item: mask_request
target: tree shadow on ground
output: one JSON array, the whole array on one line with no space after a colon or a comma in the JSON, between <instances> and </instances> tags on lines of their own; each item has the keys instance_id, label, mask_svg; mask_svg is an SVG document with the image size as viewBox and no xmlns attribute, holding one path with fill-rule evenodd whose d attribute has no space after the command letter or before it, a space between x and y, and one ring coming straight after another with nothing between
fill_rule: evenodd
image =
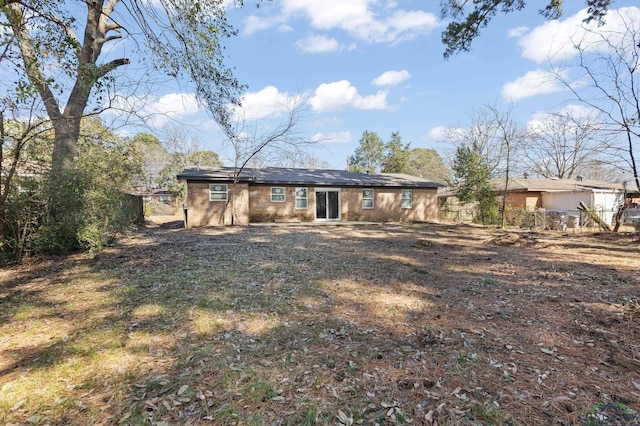
<instances>
[{"instance_id":1,"label":"tree shadow on ground","mask_svg":"<svg viewBox=\"0 0 640 426\"><path fill-rule=\"evenodd\" d=\"M636 262L601 266L552 248L563 243L552 236L533 239L526 232L506 243L501 231L431 224L386 226L169 229L145 229L93 258L77 257L62 259L40 274L28 268L11 275L15 280L3 283L3 329L16 331L3 341L0 387L9 397L0 410L2 420L17 422L39 415L42 421L103 422L235 423L274 424L334 424L338 410L355 421L400 423L399 417L424 420L426 415L454 422L488 416L493 421L547 422L552 416L574 422L585 409L606 397L637 407L627 370L607 360L632 355L639 328L628 316L633 313ZM50 334L52 338L24 344L28 325ZM27 389L52 388L42 397L29 396ZM53 387L46 379L71 383L70 388ZM617 257L615 245L596 249Z\"/></svg>"}]
</instances>

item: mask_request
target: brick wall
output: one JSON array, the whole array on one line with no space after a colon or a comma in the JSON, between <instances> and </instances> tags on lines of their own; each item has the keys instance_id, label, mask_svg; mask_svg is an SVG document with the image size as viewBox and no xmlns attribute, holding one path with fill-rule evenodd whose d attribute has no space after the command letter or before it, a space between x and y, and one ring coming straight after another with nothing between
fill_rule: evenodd
<instances>
[{"instance_id":1,"label":"brick wall","mask_svg":"<svg viewBox=\"0 0 640 426\"><path fill-rule=\"evenodd\" d=\"M344 188L341 193L342 207L342 220L383 222L388 221L436 221L438 215L437 196L436 189L412 188L412 208L402 208L402 188L374 188L374 209L362 209L362 188Z\"/></svg>"},{"instance_id":2,"label":"brick wall","mask_svg":"<svg viewBox=\"0 0 640 426\"><path fill-rule=\"evenodd\" d=\"M507 193L506 204L514 208L524 209L529 210L533 210L542 207L542 198L540 192L513 192L513 193Z\"/></svg>"},{"instance_id":3,"label":"brick wall","mask_svg":"<svg viewBox=\"0 0 640 426\"><path fill-rule=\"evenodd\" d=\"M234 188L232 184L228 184L229 196L233 203L229 203L229 207L225 201L210 201L209 183L201 183L189 182L187 188L186 204L188 208L187 213L187 226L190 228L204 226L208 226L229 225L233 223L239 225L247 225L249 222L248 184L237 184L235 188L236 195L234 198Z\"/></svg>"},{"instance_id":4,"label":"brick wall","mask_svg":"<svg viewBox=\"0 0 640 426\"><path fill-rule=\"evenodd\" d=\"M308 201L308 207L305 209L295 209L295 191L298 186L277 186L284 189L285 193L285 202L271 202L271 186L251 186L249 190L249 201L250 221L261 222L295 218L302 221L311 221L315 219L315 194L312 187L307 187Z\"/></svg>"},{"instance_id":5,"label":"brick wall","mask_svg":"<svg viewBox=\"0 0 640 426\"><path fill-rule=\"evenodd\" d=\"M231 206L225 209L225 201L209 201L209 184L189 182L187 190L188 227L228 225L232 223L240 225L246 225L252 222L271 222L281 220L315 221L315 187L307 187L308 199L308 207L304 209L295 209L295 194L296 186L281 186L284 190L285 202L271 202L271 186L248 186L248 184L237 184L236 189L237 196L233 197L233 186L229 184L229 195L235 203L235 215L233 215ZM340 188L341 221L372 221L376 222L395 221L437 221L438 211L436 189L412 188L412 208L402 209L402 188L374 188L374 209L362 209L362 188ZM316 188L321 191L328 188Z\"/></svg>"},{"instance_id":6,"label":"brick wall","mask_svg":"<svg viewBox=\"0 0 640 426\"><path fill-rule=\"evenodd\" d=\"M401 189L381 188L374 188L374 209L362 209L362 188L340 188L341 210L341 220L346 221L437 221L437 198L436 189L413 188L413 207L405 210L401 206ZM252 186L249 190L249 205L251 221L271 221L280 219L295 218L302 221L315 219L315 190L325 190L326 188L307 187L308 191L308 209L295 209L295 186L285 187L285 202L271 202L271 186Z\"/></svg>"}]
</instances>

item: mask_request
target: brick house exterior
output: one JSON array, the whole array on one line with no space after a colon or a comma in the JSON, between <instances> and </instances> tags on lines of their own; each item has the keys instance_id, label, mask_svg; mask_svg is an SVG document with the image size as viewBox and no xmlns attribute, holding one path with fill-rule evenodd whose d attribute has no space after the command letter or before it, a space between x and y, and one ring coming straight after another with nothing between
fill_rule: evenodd
<instances>
[{"instance_id":1,"label":"brick house exterior","mask_svg":"<svg viewBox=\"0 0 640 426\"><path fill-rule=\"evenodd\" d=\"M437 189L440 184L412 176L399 174L367 174L336 170L325 170L278 168L246 169L241 172L234 185L234 168L203 169L197 168L184 170L177 178L187 185L185 205L185 227L213 226L234 224L241 225L258 222L360 221L397 221L420 222L437 220Z\"/></svg>"},{"instance_id":2,"label":"brick house exterior","mask_svg":"<svg viewBox=\"0 0 640 426\"><path fill-rule=\"evenodd\" d=\"M637 188L630 187L622 183L614 183L591 180L578 179L528 178L511 178L508 182L506 197L507 217L509 219L514 210L531 211L542 209L548 212L570 213L580 215L577 207L580 201L589 207L595 209L606 223L611 223L613 216L622 204L632 205L639 192ZM438 189L439 203L441 207L441 218L456 219L455 214L466 207L459 203L455 195L455 189L450 187ZM505 179L494 179L493 185L497 192L498 196L502 196L505 184ZM471 221L475 212L475 205L470 204L473 208L471 213L464 216L458 215L457 219Z\"/></svg>"}]
</instances>

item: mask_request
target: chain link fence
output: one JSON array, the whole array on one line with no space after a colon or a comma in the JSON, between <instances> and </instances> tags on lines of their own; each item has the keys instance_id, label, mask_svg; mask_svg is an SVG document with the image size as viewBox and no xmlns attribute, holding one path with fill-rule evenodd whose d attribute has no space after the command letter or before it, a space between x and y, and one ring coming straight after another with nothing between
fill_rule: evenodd
<instances>
[{"instance_id":1,"label":"chain link fence","mask_svg":"<svg viewBox=\"0 0 640 426\"><path fill-rule=\"evenodd\" d=\"M559 210L537 209L533 210L523 209L508 209L505 216L507 226L518 227L528 229L541 229L563 231L570 229L598 229L599 225L587 216L584 212L577 209L573 210ZM461 205L440 205L439 217L441 221L452 222L470 223L477 220L477 206L472 204L460 206ZM636 230L640 232L640 206L627 208L621 220L624 225L634 226ZM594 212L608 224L614 226L613 219L618 210L602 209L595 208Z\"/></svg>"}]
</instances>

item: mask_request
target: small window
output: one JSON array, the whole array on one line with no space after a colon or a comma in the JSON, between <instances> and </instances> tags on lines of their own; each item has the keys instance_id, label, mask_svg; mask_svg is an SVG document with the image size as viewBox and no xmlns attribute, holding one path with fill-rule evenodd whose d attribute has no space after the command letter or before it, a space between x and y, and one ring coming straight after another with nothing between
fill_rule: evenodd
<instances>
[{"instance_id":1,"label":"small window","mask_svg":"<svg viewBox=\"0 0 640 426\"><path fill-rule=\"evenodd\" d=\"M362 208L365 209L373 209L374 207L374 190L372 189L363 189L362 192Z\"/></svg>"},{"instance_id":2,"label":"small window","mask_svg":"<svg viewBox=\"0 0 640 426\"><path fill-rule=\"evenodd\" d=\"M295 208L298 209L307 209L308 207L308 192L307 188L296 188L295 191Z\"/></svg>"},{"instance_id":3,"label":"small window","mask_svg":"<svg viewBox=\"0 0 640 426\"><path fill-rule=\"evenodd\" d=\"M211 184L209 188L210 194L210 201L227 201L228 197L228 184Z\"/></svg>"},{"instance_id":4,"label":"small window","mask_svg":"<svg viewBox=\"0 0 640 426\"><path fill-rule=\"evenodd\" d=\"M271 187L271 202L284 202L286 201L285 194L285 188L283 187Z\"/></svg>"},{"instance_id":5,"label":"small window","mask_svg":"<svg viewBox=\"0 0 640 426\"><path fill-rule=\"evenodd\" d=\"M412 208L412 190L408 189L409 190L402 190L402 208Z\"/></svg>"}]
</instances>

